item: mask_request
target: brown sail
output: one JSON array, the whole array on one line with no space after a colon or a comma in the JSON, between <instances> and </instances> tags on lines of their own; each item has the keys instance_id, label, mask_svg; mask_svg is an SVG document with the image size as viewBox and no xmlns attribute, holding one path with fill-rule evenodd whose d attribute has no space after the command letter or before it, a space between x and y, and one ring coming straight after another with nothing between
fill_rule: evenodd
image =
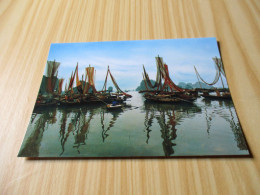
<instances>
[{"instance_id":1,"label":"brown sail","mask_svg":"<svg viewBox=\"0 0 260 195\"><path fill-rule=\"evenodd\" d=\"M95 72L94 67L89 66L89 68L88 66L85 70L85 79L88 79L88 81L89 82L85 83L84 91L83 92L84 94L89 93L89 89L91 88L93 92L93 93L97 93L97 91L95 87L94 78L94 74Z\"/></svg>"},{"instance_id":2,"label":"brown sail","mask_svg":"<svg viewBox=\"0 0 260 195\"><path fill-rule=\"evenodd\" d=\"M60 80L59 78L59 85L58 90L58 94L61 94L62 90L62 87L64 80L62 77Z\"/></svg>"},{"instance_id":3,"label":"brown sail","mask_svg":"<svg viewBox=\"0 0 260 195\"><path fill-rule=\"evenodd\" d=\"M60 65L60 62L55 62L55 60L53 61L47 61L47 71L46 75L47 79L46 89L47 93L51 93L51 95L54 91L56 85L57 79L58 69Z\"/></svg>"}]
</instances>

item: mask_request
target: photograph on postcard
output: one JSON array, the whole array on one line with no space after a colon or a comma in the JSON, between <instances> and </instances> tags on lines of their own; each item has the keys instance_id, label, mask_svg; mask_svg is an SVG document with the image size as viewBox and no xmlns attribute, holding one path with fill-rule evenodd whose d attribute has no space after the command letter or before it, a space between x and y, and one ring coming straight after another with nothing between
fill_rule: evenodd
<instances>
[{"instance_id":1,"label":"photograph on postcard","mask_svg":"<svg viewBox=\"0 0 260 195\"><path fill-rule=\"evenodd\" d=\"M99 42L74 43L55 43L51 45L44 73L35 104L18 157L77 157L102 158L138 158L161 157L165 158L207 156L249 156L250 154L232 99L216 38L195 38L191 39L175 39L153 40Z\"/></svg>"}]
</instances>

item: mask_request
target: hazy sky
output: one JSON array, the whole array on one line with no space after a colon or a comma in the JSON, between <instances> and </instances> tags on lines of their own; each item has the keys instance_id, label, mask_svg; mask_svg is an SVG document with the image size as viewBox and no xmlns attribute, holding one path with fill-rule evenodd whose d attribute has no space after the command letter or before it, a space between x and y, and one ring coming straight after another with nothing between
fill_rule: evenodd
<instances>
[{"instance_id":1,"label":"hazy sky","mask_svg":"<svg viewBox=\"0 0 260 195\"><path fill-rule=\"evenodd\" d=\"M220 56L215 38L199 38L195 39L179 39L157 40L131 41L99 42L51 44L48 60L55 60L62 63L60 64L58 78L64 78L67 83L73 69L73 72L78 61L79 65L79 73L80 79L86 67L90 65L96 68L96 86L97 90L101 90L103 86L108 64L112 74L116 80L119 86L122 90L129 89L134 89L139 85L142 80L142 65L144 64L150 79L156 80L156 64L155 57L159 55L168 66L171 79L177 84L180 82L189 82L194 83L198 81L193 66L195 65L202 78L208 82L212 82L214 79L216 71L212 57ZM113 86L110 78L108 81L108 86ZM220 86L220 80L215 86Z\"/></svg>"}]
</instances>

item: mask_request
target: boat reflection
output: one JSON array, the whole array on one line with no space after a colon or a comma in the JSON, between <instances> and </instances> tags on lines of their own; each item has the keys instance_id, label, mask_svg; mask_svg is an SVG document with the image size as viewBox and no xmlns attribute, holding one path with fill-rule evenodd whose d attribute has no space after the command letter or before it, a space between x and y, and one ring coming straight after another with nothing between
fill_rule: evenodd
<instances>
[{"instance_id":1,"label":"boat reflection","mask_svg":"<svg viewBox=\"0 0 260 195\"><path fill-rule=\"evenodd\" d=\"M75 149L76 147L79 154L80 152L79 147L86 144L87 135L89 131L90 122L93 118L94 114L93 110L90 110L89 113L79 113L79 117L78 126L75 126L76 129L75 130L74 137L75 141L73 146Z\"/></svg>"},{"instance_id":2,"label":"boat reflection","mask_svg":"<svg viewBox=\"0 0 260 195\"><path fill-rule=\"evenodd\" d=\"M52 124L56 123L57 119L56 118L56 108L51 108L47 110L49 111L39 109L41 110L34 111L31 120L31 124L35 123L34 124L32 132L28 137L21 149L18 155L21 156L39 156L39 150L43 136L45 129L48 128L48 124Z\"/></svg>"},{"instance_id":3,"label":"boat reflection","mask_svg":"<svg viewBox=\"0 0 260 195\"><path fill-rule=\"evenodd\" d=\"M68 139L71 134L74 136L74 142L72 147L76 149L79 154L80 152L80 146L86 144L87 135L89 131L90 122L93 118L94 115L97 114L99 109L102 109L98 107L88 106L90 107L81 107L83 108L77 107L67 107L61 108L58 110L62 113L60 127L60 141L62 149L62 151L60 154L61 157L65 151L65 145ZM68 118L69 116L70 121L68 125L66 125Z\"/></svg>"},{"instance_id":4,"label":"boat reflection","mask_svg":"<svg viewBox=\"0 0 260 195\"><path fill-rule=\"evenodd\" d=\"M209 133L211 125L212 118L215 118L212 112L210 117L207 110L211 110L215 111L218 116L219 116L224 119L229 123L230 128L234 135L234 138L237 144L237 147L241 150L246 150L248 149L247 144L242 131L238 118L235 116L237 116L232 100L219 100L215 101L215 100L204 99L205 104L204 108L206 116L207 126L207 132ZM214 106L219 108L219 112L216 112L215 110L211 108L214 107Z\"/></svg>"},{"instance_id":5,"label":"boat reflection","mask_svg":"<svg viewBox=\"0 0 260 195\"><path fill-rule=\"evenodd\" d=\"M105 140L109 135L109 131L113 126L114 128L114 125L120 114L121 113L124 111L120 109L118 110L114 110L109 112L111 115L112 113L112 117L109 122L108 127L105 128L105 115L107 112L108 111L102 110L100 114L101 114L101 119L102 135L102 139L104 143L105 141Z\"/></svg>"},{"instance_id":6,"label":"boat reflection","mask_svg":"<svg viewBox=\"0 0 260 195\"><path fill-rule=\"evenodd\" d=\"M72 109L74 108L60 109L60 110L62 114L61 120L60 135L60 140L62 148L62 152L61 152L60 156L64 154L65 148L65 144L69 138L70 134L73 134L74 138L73 148L76 148L78 153L80 153L80 146L85 145L86 145L86 141L88 138L89 129L91 121L92 120L94 116L98 116L100 115L102 131L101 134L103 142L105 142L105 140L109 135L109 131L114 125L119 116L123 111L121 110L107 111L105 108L96 106L90 106L86 107L78 108ZM107 127L106 128L105 121L105 116L107 113L110 117L112 114L112 117L109 122ZM70 122L68 125L67 130L66 132L66 127L67 117L70 116Z\"/></svg>"},{"instance_id":7,"label":"boat reflection","mask_svg":"<svg viewBox=\"0 0 260 195\"><path fill-rule=\"evenodd\" d=\"M177 130L176 126L185 118L189 118L194 117L196 113L200 113L201 109L194 104L175 104L177 105L171 104L153 103L147 102L145 101L144 105L145 115L145 122L144 120L145 131L147 132L147 136L146 143L148 144L150 136L151 128L154 122L153 120L156 119L160 127L161 137L163 140L162 144L165 156L170 156L174 154L174 150L173 148L177 144L172 142L177 138Z\"/></svg>"},{"instance_id":8,"label":"boat reflection","mask_svg":"<svg viewBox=\"0 0 260 195\"><path fill-rule=\"evenodd\" d=\"M234 135L235 140L237 144L237 147L241 150L247 150L247 144L242 131L241 126L237 117L236 117L237 115L235 111L234 106L232 101L221 101L219 104L220 107L223 107L228 108L229 114L226 114L222 116L230 125L230 127ZM224 102L224 106L223 104L222 102Z\"/></svg>"},{"instance_id":9,"label":"boat reflection","mask_svg":"<svg viewBox=\"0 0 260 195\"><path fill-rule=\"evenodd\" d=\"M155 156L159 155L170 156L184 154L190 154L191 148L195 150L206 150L212 146L213 155L216 150L214 149L228 142L220 140L216 134L227 135L228 139L237 150L247 150L247 145L245 140L233 105L231 101L213 101L201 98L198 98L194 104L168 104L151 102L147 102L142 99L136 104L125 104L122 110L118 110L108 111L105 106L95 105L60 107L36 109L33 112L26 136L18 156L43 157L48 156L61 156L65 157L80 156L85 156L90 157L98 153L101 157L112 154L121 156L138 152L142 155L143 150L152 153L147 153ZM156 148L156 151L151 151L152 147ZM131 126L134 122L135 128ZM219 127L220 122L223 129ZM129 120L134 118L135 121ZM145 132L140 131L141 128ZM141 144L143 148L139 147Z\"/></svg>"}]
</instances>

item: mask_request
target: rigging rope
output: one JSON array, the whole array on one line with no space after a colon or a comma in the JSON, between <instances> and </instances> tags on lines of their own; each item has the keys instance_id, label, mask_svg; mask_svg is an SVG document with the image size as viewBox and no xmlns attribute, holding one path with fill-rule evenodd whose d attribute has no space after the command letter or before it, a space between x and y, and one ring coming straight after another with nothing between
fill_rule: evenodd
<instances>
[{"instance_id":1,"label":"rigging rope","mask_svg":"<svg viewBox=\"0 0 260 195\"><path fill-rule=\"evenodd\" d=\"M219 79L220 75L220 72L218 68L216 71L216 73L215 78L212 83L209 83L204 80L199 74L195 66L194 67L197 77L199 77L201 81L208 85L212 86L213 85L217 83Z\"/></svg>"},{"instance_id":2,"label":"rigging rope","mask_svg":"<svg viewBox=\"0 0 260 195\"><path fill-rule=\"evenodd\" d=\"M143 64L144 75L147 83L149 87L153 89L158 86L157 81L156 81L154 85L152 85L151 80L149 78L148 74L147 74L144 66Z\"/></svg>"}]
</instances>

